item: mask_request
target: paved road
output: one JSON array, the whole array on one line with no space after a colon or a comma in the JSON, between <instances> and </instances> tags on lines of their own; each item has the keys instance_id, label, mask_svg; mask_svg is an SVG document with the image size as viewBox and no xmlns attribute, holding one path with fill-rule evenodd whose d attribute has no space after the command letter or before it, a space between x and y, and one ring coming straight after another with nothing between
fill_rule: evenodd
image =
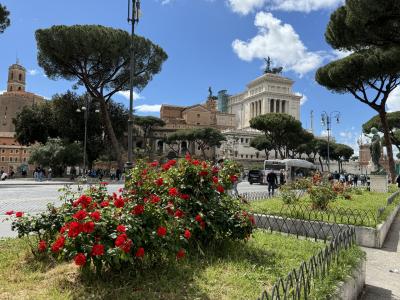
<instances>
[{"instance_id":1,"label":"paved road","mask_svg":"<svg viewBox=\"0 0 400 300\"><path fill-rule=\"evenodd\" d=\"M41 183L37 184L33 183L27 184L0 184L0 237L11 236L15 236L15 233L10 231L10 222L5 221L5 212L11 210L34 214L44 211L48 203L51 203L57 206L62 203L59 199L60 194L59 189L63 188L64 184L49 184ZM243 182L238 185L238 193L257 192L263 192L267 190L267 186L257 185L251 185L247 182ZM108 186L109 192L117 191L123 184L112 184ZM78 187L74 185L72 187L75 191Z\"/></svg>"},{"instance_id":2,"label":"paved road","mask_svg":"<svg viewBox=\"0 0 400 300\"><path fill-rule=\"evenodd\" d=\"M391 227L382 249L363 248L367 255L366 278L366 286L365 293L361 300L400 300L400 212ZM397 272L391 272L397 270Z\"/></svg>"}]
</instances>

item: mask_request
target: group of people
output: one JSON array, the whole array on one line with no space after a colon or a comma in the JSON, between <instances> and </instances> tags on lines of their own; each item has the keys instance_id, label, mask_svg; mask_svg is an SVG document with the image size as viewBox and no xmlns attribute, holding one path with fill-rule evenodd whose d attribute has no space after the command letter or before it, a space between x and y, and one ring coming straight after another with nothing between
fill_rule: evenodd
<instances>
[{"instance_id":1,"label":"group of people","mask_svg":"<svg viewBox=\"0 0 400 300\"><path fill-rule=\"evenodd\" d=\"M89 170L88 170L86 175L93 178L97 178L101 181L105 177L111 178L109 179L112 181L119 181L122 179L122 175L123 173L121 169L112 167L112 168L108 170L104 170L100 168Z\"/></svg>"},{"instance_id":2,"label":"group of people","mask_svg":"<svg viewBox=\"0 0 400 300\"><path fill-rule=\"evenodd\" d=\"M368 179L369 179L366 175L362 174L361 175L355 174L343 173L339 173L336 171L328 176L330 181L336 180L347 185L356 186L358 186L358 182L360 182L362 186L364 186L368 185Z\"/></svg>"},{"instance_id":3,"label":"group of people","mask_svg":"<svg viewBox=\"0 0 400 300\"><path fill-rule=\"evenodd\" d=\"M47 170L40 166L38 166L34 169L33 174L34 180L37 181L41 182L42 181L45 179L50 180L52 179L53 172L50 166Z\"/></svg>"},{"instance_id":4,"label":"group of people","mask_svg":"<svg viewBox=\"0 0 400 300\"><path fill-rule=\"evenodd\" d=\"M9 170L9 173L6 172L3 167L0 170L0 179L1 181L5 181L6 179L13 178L14 176L14 170L12 169Z\"/></svg>"}]
</instances>

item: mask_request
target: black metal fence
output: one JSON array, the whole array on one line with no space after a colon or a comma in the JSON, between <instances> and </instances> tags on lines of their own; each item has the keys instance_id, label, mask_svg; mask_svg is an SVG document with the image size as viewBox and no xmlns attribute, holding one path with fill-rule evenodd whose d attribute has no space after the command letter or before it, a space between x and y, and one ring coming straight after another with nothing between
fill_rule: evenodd
<instances>
[{"instance_id":1,"label":"black metal fence","mask_svg":"<svg viewBox=\"0 0 400 300\"><path fill-rule=\"evenodd\" d=\"M301 204L282 205L279 211L275 210L268 211L263 213L270 215L300 219L308 221L319 221L340 224L349 224L359 226L375 227L380 223L382 215L390 204L391 205L399 195L400 192L396 192L387 199L386 205L376 210L371 210L344 208L329 208L325 210L312 209L309 205ZM244 193L240 195L242 197L247 201L263 200L268 198L268 192L252 192L250 193Z\"/></svg>"},{"instance_id":2,"label":"black metal fence","mask_svg":"<svg viewBox=\"0 0 400 300\"><path fill-rule=\"evenodd\" d=\"M296 299L308 299L316 279L325 277L329 272L332 265L339 263L339 259L340 251L348 248L355 244L355 228L348 228L336 235L329 245L328 245L317 254L312 257L307 262L303 261L299 268L293 270L284 278L279 278L270 291L264 291L258 299L261 300Z\"/></svg>"}]
</instances>

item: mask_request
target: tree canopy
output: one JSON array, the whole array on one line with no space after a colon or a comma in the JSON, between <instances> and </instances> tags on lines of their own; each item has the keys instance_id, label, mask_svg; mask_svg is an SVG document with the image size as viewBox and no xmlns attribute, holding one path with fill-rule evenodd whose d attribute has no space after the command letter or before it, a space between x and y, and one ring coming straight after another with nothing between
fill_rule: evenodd
<instances>
[{"instance_id":1,"label":"tree canopy","mask_svg":"<svg viewBox=\"0 0 400 300\"><path fill-rule=\"evenodd\" d=\"M206 150L208 148L219 147L222 141L225 141L226 139L221 132L216 129L212 128L198 128L194 129L184 130L179 130L167 137L167 144L174 144L179 141L185 141L194 142L201 151L204 159L207 159Z\"/></svg>"},{"instance_id":2,"label":"tree canopy","mask_svg":"<svg viewBox=\"0 0 400 300\"><path fill-rule=\"evenodd\" d=\"M280 154L281 158L285 158L287 149L291 148L291 140L293 136L302 134L303 130L301 126L301 122L297 120L292 116L287 114L281 113L269 113L264 115L260 115L250 120L250 127L263 132L267 139L271 141L275 148Z\"/></svg>"},{"instance_id":3,"label":"tree canopy","mask_svg":"<svg viewBox=\"0 0 400 300\"><path fill-rule=\"evenodd\" d=\"M400 83L400 63L398 59L400 52L399 35L400 31L399 22L399 0L347 0L345 5L337 9L332 15L325 34L327 42L335 49L353 51L350 55L332 62L319 69L316 74L316 81L331 91L338 93L350 93L359 101L369 106L377 112L381 121L388 155L389 165L392 181L395 179L395 168L388 124L386 114L386 106L389 95Z\"/></svg>"},{"instance_id":4,"label":"tree canopy","mask_svg":"<svg viewBox=\"0 0 400 300\"><path fill-rule=\"evenodd\" d=\"M88 161L92 162L101 155L106 155L113 158L110 154L111 150L109 147L109 138L103 127L98 125L101 124L101 115L95 112L97 108L88 95L84 95L80 96L72 92L54 95L51 100L31 107L24 107L14 120L17 141L23 145L29 145L38 142L44 144L51 138L59 138L65 143L72 143L76 141L84 142L84 112L78 113L77 109L87 105L88 103L87 143L88 145L87 149ZM110 118L114 126L117 139L122 142L127 127L128 113L125 107L111 100L108 104L110 114Z\"/></svg>"},{"instance_id":5,"label":"tree canopy","mask_svg":"<svg viewBox=\"0 0 400 300\"><path fill-rule=\"evenodd\" d=\"M259 151L264 151L267 158L267 160L269 156L269 152L275 149L275 148L269 137L268 137L264 135L260 135L252 139L250 143L250 146L258 150Z\"/></svg>"},{"instance_id":6,"label":"tree canopy","mask_svg":"<svg viewBox=\"0 0 400 300\"><path fill-rule=\"evenodd\" d=\"M10 25L9 12L6 7L7 6L3 6L0 2L0 34L4 32L6 28Z\"/></svg>"},{"instance_id":7,"label":"tree canopy","mask_svg":"<svg viewBox=\"0 0 400 300\"><path fill-rule=\"evenodd\" d=\"M59 139L50 139L44 144L37 144L32 147L30 156L29 161L30 164L35 164L39 165L43 167L51 167L55 175L62 175L64 171L67 166L75 166L81 162L83 157L83 151L81 143L65 143Z\"/></svg>"},{"instance_id":8,"label":"tree canopy","mask_svg":"<svg viewBox=\"0 0 400 300\"><path fill-rule=\"evenodd\" d=\"M104 126L109 136L120 167L123 163L120 145L114 131L113 125L110 119L110 113L107 104L117 92L129 89L131 50L131 37L127 31L96 25L84 25L64 26L60 25L45 29L36 30L36 37L38 49L38 63L43 68L46 75L51 79L63 79L75 81L77 85L84 86L89 94L94 100L99 102ZM135 59L134 88L142 90L155 75L160 72L162 63L167 59L167 55L162 48L154 44L149 40L139 36L134 36Z\"/></svg>"}]
</instances>

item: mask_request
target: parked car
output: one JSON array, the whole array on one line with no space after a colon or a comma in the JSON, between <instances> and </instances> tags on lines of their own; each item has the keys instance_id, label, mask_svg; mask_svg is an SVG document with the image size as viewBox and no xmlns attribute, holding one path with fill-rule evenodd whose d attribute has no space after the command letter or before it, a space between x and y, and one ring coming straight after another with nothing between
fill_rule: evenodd
<instances>
[{"instance_id":1,"label":"parked car","mask_svg":"<svg viewBox=\"0 0 400 300\"><path fill-rule=\"evenodd\" d=\"M250 170L248 174L248 182L251 184L256 183L263 184L263 172L260 170Z\"/></svg>"}]
</instances>

